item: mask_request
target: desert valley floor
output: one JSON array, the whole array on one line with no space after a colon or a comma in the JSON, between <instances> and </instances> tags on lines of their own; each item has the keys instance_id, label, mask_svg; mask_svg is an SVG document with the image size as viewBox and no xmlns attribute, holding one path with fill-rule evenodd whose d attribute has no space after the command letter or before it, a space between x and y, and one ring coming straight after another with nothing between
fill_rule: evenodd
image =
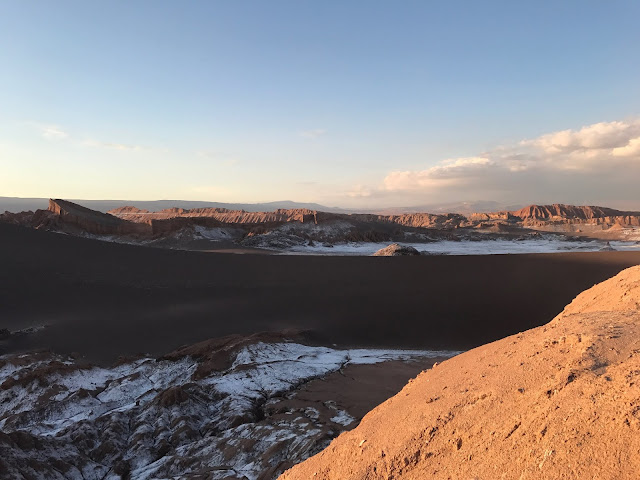
<instances>
[{"instance_id":1,"label":"desert valley floor","mask_svg":"<svg viewBox=\"0 0 640 480\"><path fill-rule=\"evenodd\" d=\"M460 352L546 323L580 292L640 262L640 252L634 250L503 255L426 255L399 257L279 255L218 253L157 248L102 241L1 223L0 316L4 330L0 339L0 478L120 479L166 478L269 479L326 447L341 432L354 428L367 412L399 391L410 378Z\"/></svg>"}]
</instances>

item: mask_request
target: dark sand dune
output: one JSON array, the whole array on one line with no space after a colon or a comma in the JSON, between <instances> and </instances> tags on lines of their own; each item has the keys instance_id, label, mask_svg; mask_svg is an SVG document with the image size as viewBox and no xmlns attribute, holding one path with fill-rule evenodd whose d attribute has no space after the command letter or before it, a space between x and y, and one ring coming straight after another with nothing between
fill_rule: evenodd
<instances>
[{"instance_id":1,"label":"dark sand dune","mask_svg":"<svg viewBox=\"0 0 640 480\"><path fill-rule=\"evenodd\" d=\"M47 347L60 352L77 352L94 361L111 361L119 356L140 353L162 354L181 345L228 334L289 329L311 330L317 341L342 345L466 349L546 322L578 293L632 265L640 264L640 253L612 252L503 256L446 256L393 258L242 255L164 250L101 242L0 224L0 329L16 330L46 323L46 329L0 342L1 352Z\"/></svg>"}]
</instances>

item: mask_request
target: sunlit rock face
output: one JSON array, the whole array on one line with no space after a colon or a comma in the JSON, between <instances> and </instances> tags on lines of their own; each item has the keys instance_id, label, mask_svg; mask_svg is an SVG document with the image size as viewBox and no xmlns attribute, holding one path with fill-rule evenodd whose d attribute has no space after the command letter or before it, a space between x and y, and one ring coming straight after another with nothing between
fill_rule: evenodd
<instances>
[{"instance_id":1,"label":"sunlit rock face","mask_svg":"<svg viewBox=\"0 0 640 480\"><path fill-rule=\"evenodd\" d=\"M375 252L372 256L413 256L420 255L420 253L415 247L409 246L401 245L394 243Z\"/></svg>"},{"instance_id":2,"label":"sunlit rock face","mask_svg":"<svg viewBox=\"0 0 640 480\"><path fill-rule=\"evenodd\" d=\"M356 245L371 244L375 247L368 255L392 242L418 245L423 252L429 243L456 241L468 247L471 242L490 240L518 242L545 231L545 238L551 241L570 240L576 235L583 237L632 242L640 239L640 212L628 212L602 207L562 205L531 205L520 210L462 215L454 213L352 214L325 212L303 208L274 210L269 212L251 212L221 208L168 209L152 212L131 206L117 208L105 214L68 201L58 199L49 201L49 209L30 212L0 214L0 221L103 240L178 249L204 249L237 247L265 249L287 253L337 254ZM538 251L537 245L533 245L525 251L530 254Z\"/></svg>"},{"instance_id":3,"label":"sunlit rock face","mask_svg":"<svg viewBox=\"0 0 640 480\"><path fill-rule=\"evenodd\" d=\"M402 391L368 413L357 427L341 435L319 454L294 467L281 476L281 480L418 479L558 479L562 478L637 479L640 468L640 275L640 265L626 269L616 276L583 292L554 319L547 324L476 348L445 361L408 382Z\"/></svg>"}]
</instances>

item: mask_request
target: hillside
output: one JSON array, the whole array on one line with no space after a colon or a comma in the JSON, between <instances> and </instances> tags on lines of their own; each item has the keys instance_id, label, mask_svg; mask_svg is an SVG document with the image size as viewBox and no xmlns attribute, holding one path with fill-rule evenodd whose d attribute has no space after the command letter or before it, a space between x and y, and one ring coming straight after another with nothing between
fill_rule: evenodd
<instances>
[{"instance_id":1,"label":"hillside","mask_svg":"<svg viewBox=\"0 0 640 480\"><path fill-rule=\"evenodd\" d=\"M122 208L134 204L140 208L150 211L157 211L174 207L186 209L201 208L223 208L231 210L243 210L253 212L267 211L274 209L304 208L335 212L348 212L349 210L312 203L297 202L285 200L261 203L230 203L173 199L175 200L105 200L69 199L73 202L104 213L114 209ZM0 212L18 213L24 211L34 211L38 209L47 209L49 198L25 198L0 196Z\"/></svg>"},{"instance_id":2,"label":"hillside","mask_svg":"<svg viewBox=\"0 0 640 480\"><path fill-rule=\"evenodd\" d=\"M598 218L626 215L630 213L619 211L614 209L596 206L578 206L559 204L551 205L530 205L519 210L510 212L513 216L524 220L529 219L542 220L559 219L563 220L576 219L586 220ZM639 215L636 211L635 215Z\"/></svg>"},{"instance_id":3,"label":"hillside","mask_svg":"<svg viewBox=\"0 0 640 480\"><path fill-rule=\"evenodd\" d=\"M632 267L581 294L549 324L473 349L424 372L408 383L400 393L366 415L359 427L335 439L327 449L282 475L281 480L306 479L439 479L462 478L495 479L571 478L636 479L640 466L640 267Z\"/></svg>"},{"instance_id":4,"label":"hillside","mask_svg":"<svg viewBox=\"0 0 640 480\"><path fill-rule=\"evenodd\" d=\"M470 214L466 216L452 213L356 214L337 213L305 208L275 209L271 211L248 211L214 207L185 209L176 206L153 212L132 205L119 207L104 213L61 199L51 199L47 210L0 214L0 221L76 235L169 248L208 250L238 248L244 249L291 250L321 245L331 248L336 244L359 243L414 243L423 244L440 241L530 240L543 238L549 240L575 240L577 236L591 239L629 241L640 240L640 213L620 211L603 207L561 205L531 205L520 210ZM598 250L598 246L583 245Z\"/></svg>"},{"instance_id":5,"label":"hillside","mask_svg":"<svg viewBox=\"0 0 640 480\"><path fill-rule=\"evenodd\" d=\"M519 221L523 222L523 226L541 226L546 223L573 224L590 224L615 226L636 226L640 225L640 212L630 211L622 211L610 208L595 206L578 206L559 204L551 205L531 205L516 211L508 212L509 215Z\"/></svg>"}]
</instances>

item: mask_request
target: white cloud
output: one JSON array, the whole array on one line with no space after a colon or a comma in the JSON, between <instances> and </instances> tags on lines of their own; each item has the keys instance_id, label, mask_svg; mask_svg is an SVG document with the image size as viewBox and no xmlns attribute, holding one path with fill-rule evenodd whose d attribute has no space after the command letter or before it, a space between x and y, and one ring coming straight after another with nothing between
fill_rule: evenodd
<instances>
[{"instance_id":1,"label":"white cloud","mask_svg":"<svg viewBox=\"0 0 640 480\"><path fill-rule=\"evenodd\" d=\"M640 157L640 136L632 139L624 146L617 147L612 150L612 155L619 157Z\"/></svg>"},{"instance_id":2,"label":"white cloud","mask_svg":"<svg viewBox=\"0 0 640 480\"><path fill-rule=\"evenodd\" d=\"M374 190L369 187L360 184L354 186L348 193L347 191L347 196L353 198L364 198L371 197L374 192Z\"/></svg>"},{"instance_id":3,"label":"white cloud","mask_svg":"<svg viewBox=\"0 0 640 480\"><path fill-rule=\"evenodd\" d=\"M366 191L369 197L386 197L393 196L404 201L447 200L461 200L467 198L489 198L493 200L526 201L530 198L547 198L551 201L570 201L583 202L590 198L625 198L640 203L637 193L637 183L640 179L640 120L628 120L588 125L576 130L563 130L524 140L513 145L502 146L475 156L450 159L421 170L395 170L388 173L377 188L358 186L355 192ZM356 197L352 192L348 192L349 197Z\"/></svg>"},{"instance_id":4,"label":"white cloud","mask_svg":"<svg viewBox=\"0 0 640 480\"><path fill-rule=\"evenodd\" d=\"M421 171L397 171L391 172L384 178L384 188L387 190L416 190L424 188L440 188L464 183L476 175L480 174L494 166L494 162L490 158L482 157L464 157L462 158L445 160L440 164Z\"/></svg>"},{"instance_id":5,"label":"white cloud","mask_svg":"<svg viewBox=\"0 0 640 480\"><path fill-rule=\"evenodd\" d=\"M56 126L44 126L42 131L43 136L48 139L63 139L68 137L68 134L58 127Z\"/></svg>"},{"instance_id":6,"label":"white cloud","mask_svg":"<svg viewBox=\"0 0 640 480\"><path fill-rule=\"evenodd\" d=\"M622 147L626 145L631 138L640 136L640 122L632 122L616 121L614 122L603 122L583 127L579 130L564 130L544 135L536 139L522 142L525 145L529 144L540 148L548 153L556 153L564 151L608 149Z\"/></svg>"},{"instance_id":7,"label":"white cloud","mask_svg":"<svg viewBox=\"0 0 640 480\"><path fill-rule=\"evenodd\" d=\"M80 139L71 135L59 125L38 123L40 122L24 122L24 124L36 129L41 133L42 137L48 140L68 140L70 144L97 148L101 148L124 151L134 151L151 150L151 147L147 147L140 145L111 142L106 142L90 139Z\"/></svg>"},{"instance_id":8,"label":"white cloud","mask_svg":"<svg viewBox=\"0 0 640 480\"><path fill-rule=\"evenodd\" d=\"M37 122L25 122L24 124L29 126L38 130L42 136L44 138L48 140L61 140L66 138L69 136L67 132L63 130L60 126L52 124L45 124Z\"/></svg>"},{"instance_id":9,"label":"white cloud","mask_svg":"<svg viewBox=\"0 0 640 480\"><path fill-rule=\"evenodd\" d=\"M91 140L87 140L82 142L83 145L91 147L112 149L116 150L125 151L139 151L144 150L149 148L138 145L124 144L117 143L102 142Z\"/></svg>"},{"instance_id":10,"label":"white cloud","mask_svg":"<svg viewBox=\"0 0 640 480\"><path fill-rule=\"evenodd\" d=\"M298 134L302 137L311 139L315 139L326 134L328 132L324 129L314 129L312 130L303 131Z\"/></svg>"}]
</instances>

